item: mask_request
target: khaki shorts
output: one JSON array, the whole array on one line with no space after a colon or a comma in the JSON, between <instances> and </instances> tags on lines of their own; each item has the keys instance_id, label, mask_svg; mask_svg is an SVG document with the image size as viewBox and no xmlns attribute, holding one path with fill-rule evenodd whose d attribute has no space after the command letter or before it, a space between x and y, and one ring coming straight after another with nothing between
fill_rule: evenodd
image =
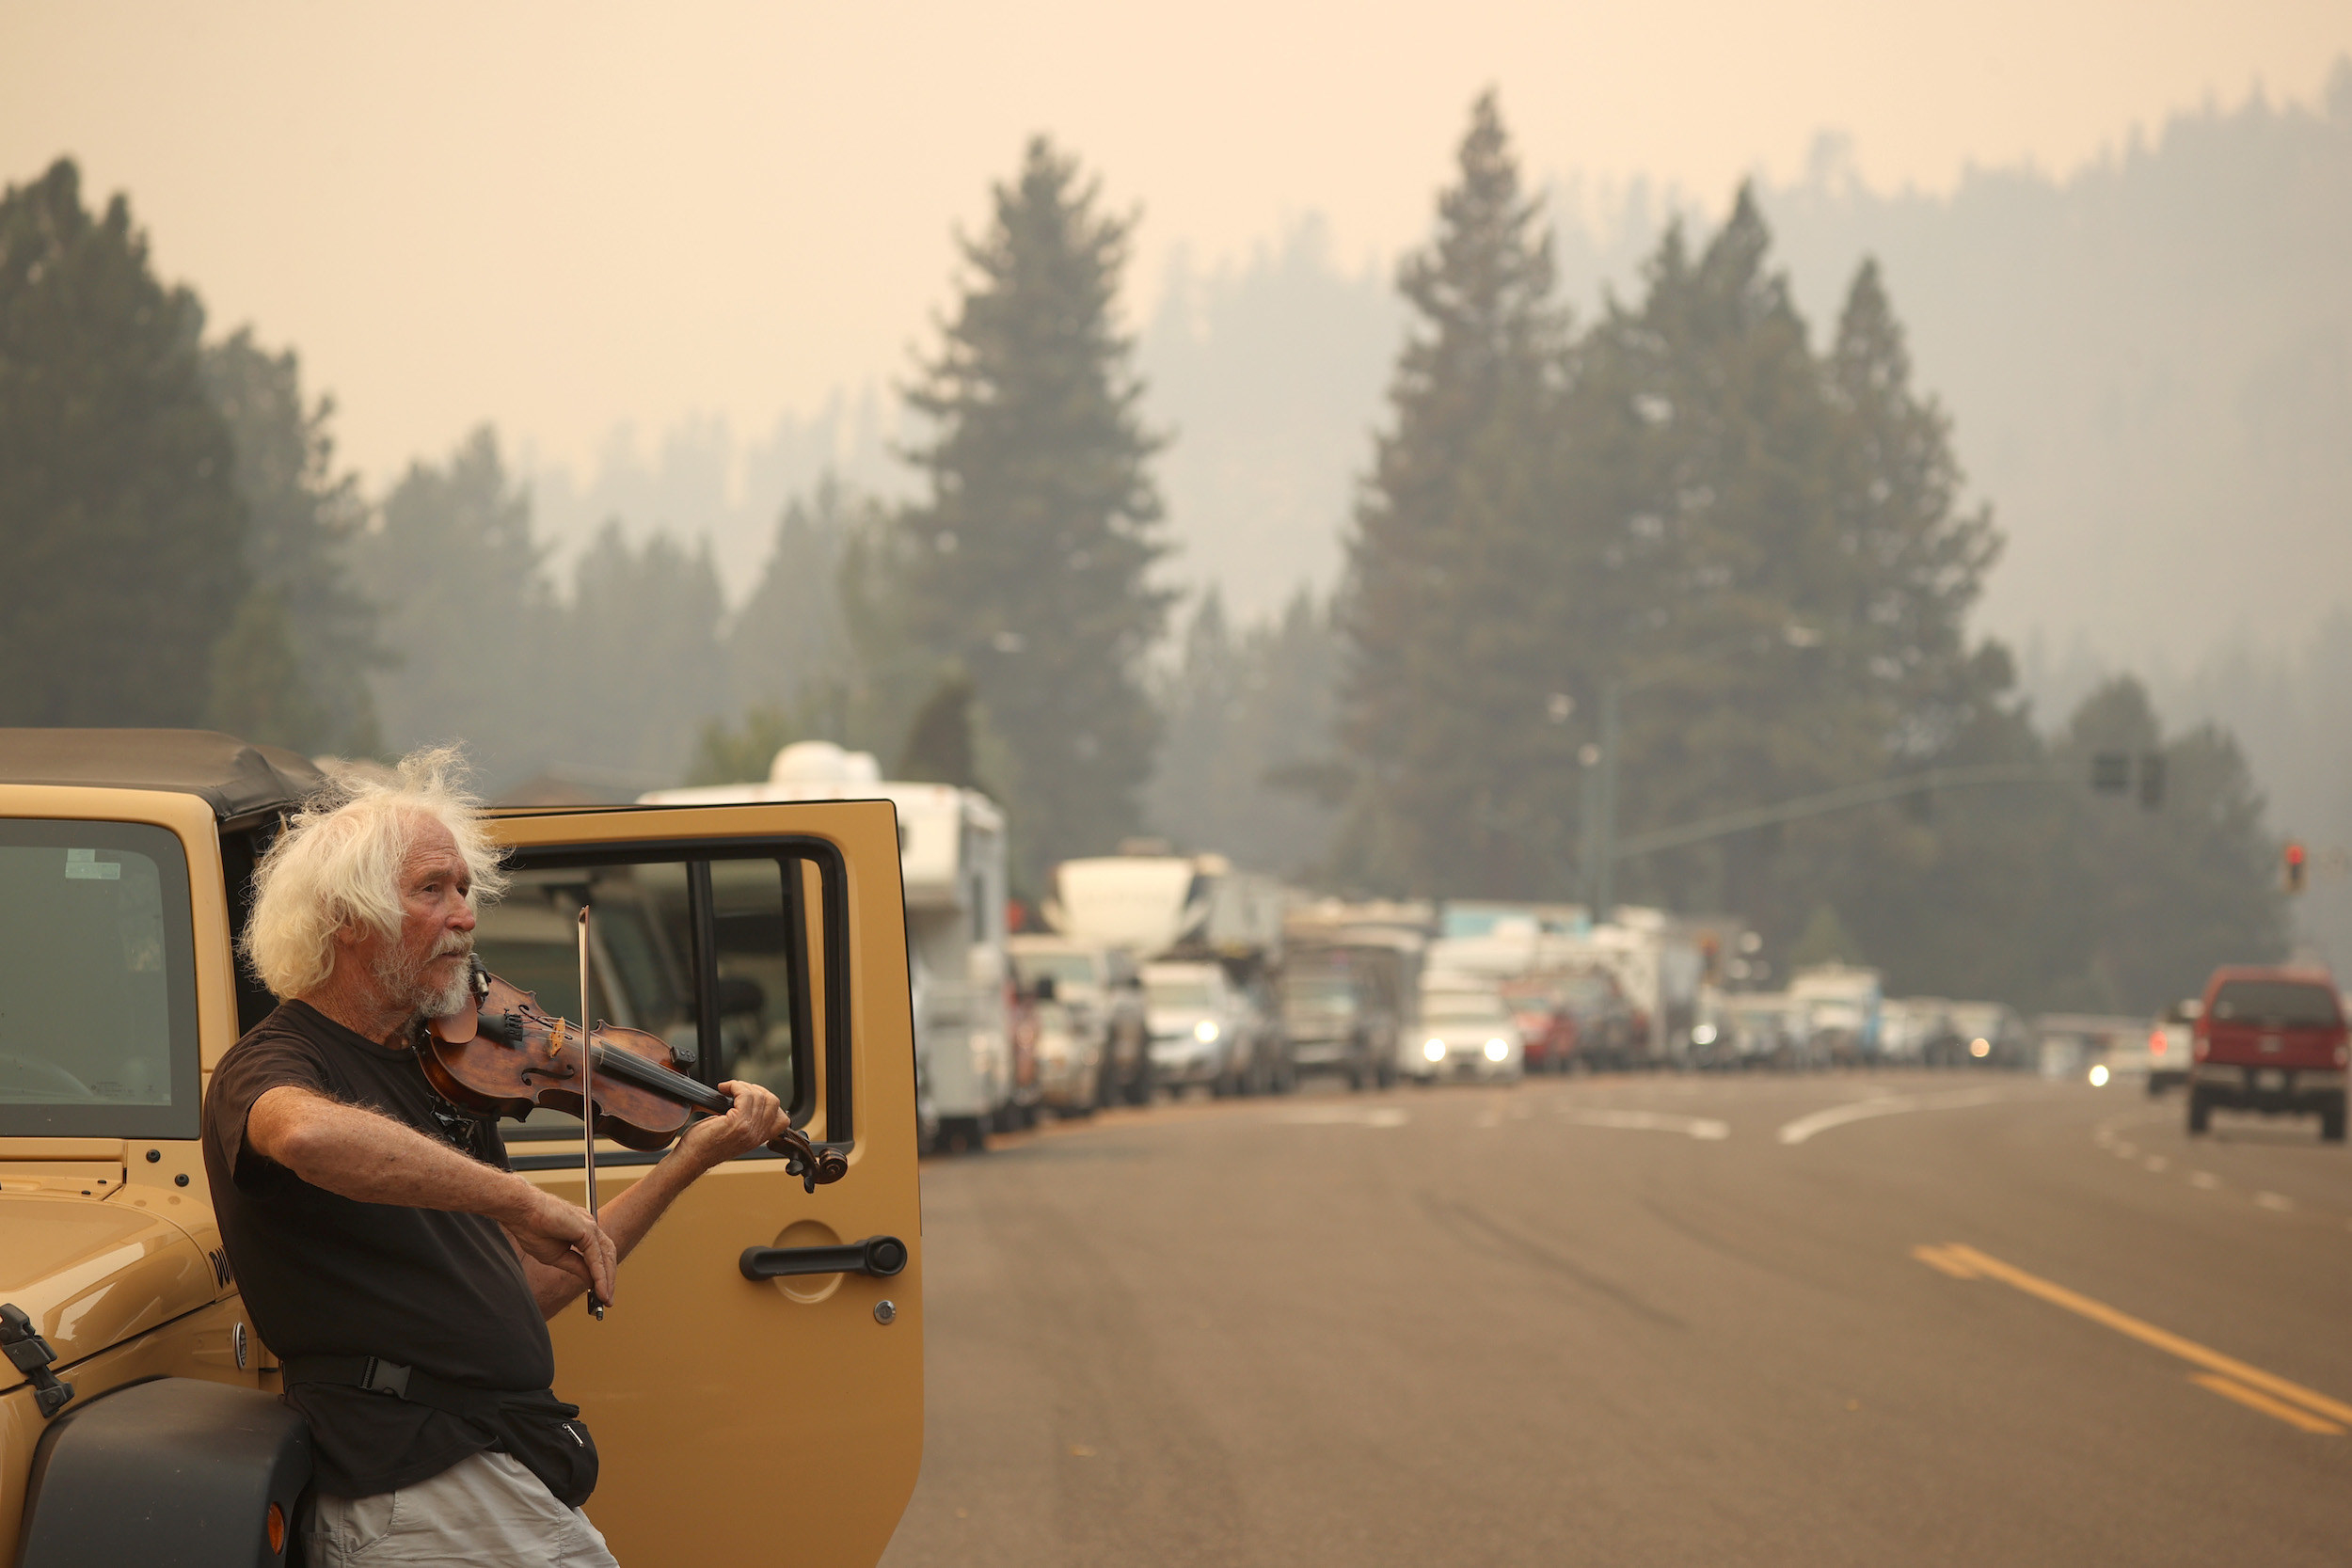
<instances>
[{"instance_id":1,"label":"khaki shorts","mask_svg":"<svg viewBox=\"0 0 2352 1568\"><path fill-rule=\"evenodd\" d=\"M564 1506L531 1471L508 1454L483 1450L421 1482L389 1493L356 1498L317 1497L303 1528L310 1568L373 1568L377 1565L466 1564L468 1568L618 1568L602 1537L582 1512Z\"/></svg>"}]
</instances>

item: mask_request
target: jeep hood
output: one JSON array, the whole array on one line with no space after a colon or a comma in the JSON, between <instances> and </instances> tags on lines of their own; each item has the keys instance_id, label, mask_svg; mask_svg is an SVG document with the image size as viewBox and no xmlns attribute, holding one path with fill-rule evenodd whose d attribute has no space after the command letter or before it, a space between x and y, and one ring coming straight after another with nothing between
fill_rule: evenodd
<instances>
[{"instance_id":1,"label":"jeep hood","mask_svg":"<svg viewBox=\"0 0 2352 1568\"><path fill-rule=\"evenodd\" d=\"M184 1230L151 1212L109 1201L24 1194L0 1194L0 1301L23 1307L56 1354L60 1369L209 1303L221 1288L213 1264ZM0 1388L13 1387L25 1380L0 1359Z\"/></svg>"}]
</instances>

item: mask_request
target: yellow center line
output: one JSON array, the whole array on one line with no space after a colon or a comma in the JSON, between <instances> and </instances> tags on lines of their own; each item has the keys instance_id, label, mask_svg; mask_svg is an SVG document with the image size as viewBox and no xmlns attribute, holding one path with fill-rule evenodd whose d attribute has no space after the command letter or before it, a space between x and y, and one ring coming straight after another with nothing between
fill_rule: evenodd
<instances>
[{"instance_id":1,"label":"yellow center line","mask_svg":"<svg viewBox=\"0 0 2352 1568\"><path fill-rule=\"evenodd\" d=\"M2217 1374L2194 1373L2189 1380L2204 1388L2309 1433L2342 1436L2346 1429Z\"/></svg>"},{"instance_id":2,"label":"yellow center line","mask_svg":"<svg viewBox=\"0 0 2352 1568\"><path fill-rule=\"evenodd\" d=\"M2267 1405L2242 1397L2258 1390L2338 1424L2330 1432L2352 1426L2352 1406L2206 1347L1957 1242L1939 1248L1914 1248L1914 1256L1947 1274L1963 1278L1972 1275L1991 1277L2219 1375L2216 1380L2196 1379L2201 1385L2259 1410ZM2233 1385L2229 1389L2217 1386L2225 1379Z\"/></svg>"}]
</instances>

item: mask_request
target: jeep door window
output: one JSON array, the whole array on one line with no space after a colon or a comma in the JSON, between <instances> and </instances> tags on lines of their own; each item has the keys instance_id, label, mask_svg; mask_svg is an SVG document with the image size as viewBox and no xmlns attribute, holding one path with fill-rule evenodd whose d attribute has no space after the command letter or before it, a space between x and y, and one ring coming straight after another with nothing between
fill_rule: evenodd
<instances>
[{"instance_id":1,"label":"jeep door window","mask_svg":"<svg viewBox=\"0 0 2352 1568\"><path fill-rule=\"evenodd\" d=\"M199 1064L193 935L186 860L177 836L159 826L0 818L0 1135L192 1138L198 1135Z\"/></svg>"},{"instance_id":2,"label":"jeep door window","mask_svg":"<svg viewBox=\"0 0 2352 1568\"><path fill-rule=\"evenodd\" d=\"M670 1045L680 1070L707 1084L739 1080L766 1085L805 1121L801 1086L813 1079L805 1058L815 1040L810 1016L823 1005L806 977L822 970L818 923L803 912L821 900L821 879L809 862L772 855L628 861L598 856L598 864L564 865L561 853L532 855L514 869L506 895L480 911L475 948L487 971L535 993L542 1009L569 1018L579 1014L577 913L584 899L591 911L594 1019L650 1032ZM501 1130L511 1143L578 1138L578 1118L543 1108Z\"/></svg>"},{"instance_id":3,"label":"jeep door window","mask_svg":"<svg viewBox=\"0 0 2352 1568\"><path fill-rule=\"evenodd\" d=\"M786 1105L793 1105L796 1082L796 991L804 984L798 975L806 937L789 893L802 875L801 863L759 859L709 862L720 1038L715 1068L718 1079L757 1083L773 1091Z\"/></svg>"},{"instance_id":4,"label":"jeep door window","mask_svg":"<svg viewBox=\"0 0 2352 1568\"><path fill-rule=\"evenodd\" d=\"M684 907L685 868L675 863L569 870L528 870L516 874L504 898L481 910L476 934L476 950L486 970L533 994L544 1012L576 1019L580 1008L577 915L583 899L592 908L592 1008L597 1021L652 1032L691 1055L695 1046L682 948L664 932L663 903Z\"/></svg>"}]
</instances>

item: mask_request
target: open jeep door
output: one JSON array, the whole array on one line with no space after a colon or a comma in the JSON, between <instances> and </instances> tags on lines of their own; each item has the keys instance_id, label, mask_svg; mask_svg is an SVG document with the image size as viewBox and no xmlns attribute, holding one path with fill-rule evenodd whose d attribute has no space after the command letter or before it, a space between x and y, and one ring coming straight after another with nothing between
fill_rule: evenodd
<instances>
[{"instance_id":1,"label":"open jeep door","mask_svg":"<svg viewBox=\"0 0 2352 1568\"><path fill-rule=\"evenodd\" d=\"M847 1154L847 1176L812 1193L766 1149L715 1169L685 1192L621 1269L614 1304L599 1323L577 1301L553 1322L559 1395L580 1403L602 1453L602 1480L588 1510L623 1562L877 1561L916 1481L922 1437L922 1275L914 1060L898 829L893 805L882 800L496 813L490 828L507 848L513 887L482 913L476 942L485 965L564 1017L580 1013L574 914L584 900L593 913L596 1017L668 1038L689 1074L711 1085L734 1078L774 1087L810 1139ZM515 1166L567 1200L583 1200L580 1123L544 1111L503 1126ZM846 1261L821 1253L747 1259L747 1250L836 1246L884 1238L866 1250L872 1269L748 1277L745 1270ZM598 1193L608 1202L660 1157L597 1144Z\"/></svg>"}]
</instances>

